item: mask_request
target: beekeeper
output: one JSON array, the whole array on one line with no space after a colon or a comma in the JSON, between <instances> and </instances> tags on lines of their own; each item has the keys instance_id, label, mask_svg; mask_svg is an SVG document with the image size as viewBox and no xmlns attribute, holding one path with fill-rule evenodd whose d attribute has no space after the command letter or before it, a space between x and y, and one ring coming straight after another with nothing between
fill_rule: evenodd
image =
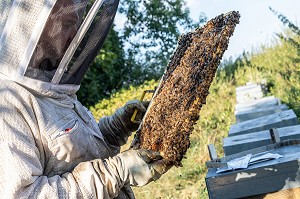
<instances>
[{"instance_id":1,"label":"beekeeper","mask_svg":"<svg viewBox=\"0 0 300 199\"><path fill-rule=\"evenodd\" d=\"M170 168L157 152L138 149L130 150L120 153L120 146L126 143L129 135L137 129L138 125L130 123L130 118L135 108L142 114L146 110L142 103L137 101L131 101L122 108L118 109L114 115L102 118L98 123L94 120L91 114L76 98L75 94L86 71L102 45L113 21L118 6L119 0L90 1L80 0L0 0L0 7L0 142L0 198L135 198L130 186L142 186L158 178Z\"/></svg>"}]
</instances>

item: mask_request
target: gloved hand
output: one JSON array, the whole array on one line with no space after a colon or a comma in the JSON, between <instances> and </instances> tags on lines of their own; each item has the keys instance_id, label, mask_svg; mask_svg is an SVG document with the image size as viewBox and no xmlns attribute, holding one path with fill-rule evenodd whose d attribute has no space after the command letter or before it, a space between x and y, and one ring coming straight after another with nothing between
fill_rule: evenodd
<instances>
[{"instance_id":1,"label":"gloved hand","mask_svg":"<svg viewBox=\"0 0 300 199\"><path fill-rule=\"evenodd\" d=\"M117 110L114 115L120 120L126 130L130 132L133 132L137 130L139 126L146 111L149 104L149 101L144 101L142 102L138 100L132 100L128 102L122 107ZM135 110L138 110L138 112L136 116L135 121L139 121L135 123L131 121L131 118L134 113Z\"/></svg>"},{"instance_id":2,"label":"gloved hand","mask_svg":"<svg viewBox=\"0 0 300 199\"><path fill-rule=\"evenodd\" d=\"M135 186L143 186L147 184L152 181L154 181L158 179L172 167L166 160L162 159L162 158L159 152L143 149L133 150L131 149L117 155L116 157L120 158L124 166L125 171L127 169L129 173L128 178L129 176L129 179L130 185Z\"/></svg>"},{"instance_id":3,"label":"gloved hand","mask_svg":"<svg viewBox=\"0 0 300 199\"><path fill-rule=\"evenodd\" d=\"M133 150L131 149L109 158L105 159L97 159L86 162L83 162L76 166L73 172L74 178L78 180L86 192L92 193L100 198L115 198L118 196L121 189L129 185L134 186L143 186L159 178L172 167L169 162L163 159L158 152L143 149ZM107 197L101 197L104 193Z\"/></svg>"},{"instance_id":4,"label":"gloved hand","mask_svg":"<svg viewBox=\"0 0 300 199\"><path fill-rule=\"evenodd\" d=\"M127 102L124 106L118 109L113 115L106 117L101 118L99 122L99 126L100 130L107 141L114 145L121 146L125 144L126 144L128 138L131 134L133 132L138 129L140 123L144 115L149 104L149 102L147 101L142 102L138 100L134 100ZM139 110L135 120L139 121L140 122L136 123L131 122L131 118L135 110Z\"/></svg>"}]
</instances>

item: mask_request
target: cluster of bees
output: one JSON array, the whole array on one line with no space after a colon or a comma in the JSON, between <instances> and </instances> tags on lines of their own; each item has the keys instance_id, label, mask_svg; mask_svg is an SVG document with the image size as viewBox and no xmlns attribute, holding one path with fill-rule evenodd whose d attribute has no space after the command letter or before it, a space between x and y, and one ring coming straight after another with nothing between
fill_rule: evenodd
<instances>
[{"instance_id":1,"label":"cluster of bees","mask_svg":"<svg viewBox=\"0 0 300 199\"><path fill-rule=\"evenodd\" d=\"M214 77L223 55L228 46L229 40L233 33L236 25L239 23L239 12L233 11L229 13L220 15L213 19L208 21L206 25L182 36L179 40L176 50L171 58L161 83L138 133L139 147L154 150L160 152L164 158L174 165L181 166L181 161L190 145L189 137L193 130L193 126L197 122L202 105L206 103L206 98L209 93L209 88Z\"/></svg>"}]
</instances>

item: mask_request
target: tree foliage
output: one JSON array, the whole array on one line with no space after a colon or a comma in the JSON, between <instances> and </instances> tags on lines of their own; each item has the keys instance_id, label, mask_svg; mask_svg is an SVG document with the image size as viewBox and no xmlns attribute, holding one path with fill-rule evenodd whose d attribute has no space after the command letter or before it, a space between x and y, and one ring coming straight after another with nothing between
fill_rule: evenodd
<instances>
[{"instance_id":1,"label":"tree foliage","mask_svg":"<svg viewBox=\"0 0 300 199\"><path fill-rule=\"evenodd\" d=\"M141 84L146 80L156 79L160 78L165 67L170 57L176 46L178 38L180 35L180 29L190 30L197 25L189 16L189 11L185 4L185 0L170 0L166 1L160 0L133 0L129 1L121 0L120 7L120 12L124 14L127 19L124 29L119 32L112 28L100 52L82 81L81 88L77 94L82 103L89 107L123 87L127 88L131 85L137 85ZM200 24L206 20L203 13L200 17Z\"/></svg>"},{"instance_id":2,"label":"tree foliage","mask_svg":"<svg viewBox=\"0 0 300 199\"><path fill-rule=\"evenodd\" d=\"M185 5L185 0L137 0L127 1L123 0L121 3L120 12L127 16L127 21L126 21L123 33L123 40L129 43L129 46L127 50L127 59L132 71L133 82L139 83L144 81L146 79L156 79L160 77L168 61L176 46L180 33L180 29L190 30L206 20L203 13L200 17L200 21L197 25L189 16L189 10Z\"/></svg>"},{"instance_id":3,"label":"tree foliage","mask_svg":"<svg viewBox=\"0 0 300 199\"><path fill-rule=\"evenodd\" d=\"M284 14L280 13L279 12L275 10L270 7L269 8L273 14L277 16L280 21L286 26L287 26L290 31L292 32L294 37L296 36L299 40L300 34L300 28L286 17ZM296 37L296 39L292 37L288 36L285 36L281 33L276 33L277 36L282 40L289 43L296 48L299 56L300 56L300 43L298 39L298 42Z\"/></svg>"},{"instance_id":4,"label":"tree foliage","mask_svg":"<svg viewBox=\"0 0 300 199\"><path fill-rule=\"evenodd\" d=\"M123 83L127 81L126 79L128 71L124 64L125 60L124 55L123 45L121 40L117 32L112 28L102 48L90 67L81 84L81 87L77 94L78 98L84 105L88 106L92 106L96 103L101 99L110 95L114 90L118 90L122 87Z\"/></svg>"}]
</instances>

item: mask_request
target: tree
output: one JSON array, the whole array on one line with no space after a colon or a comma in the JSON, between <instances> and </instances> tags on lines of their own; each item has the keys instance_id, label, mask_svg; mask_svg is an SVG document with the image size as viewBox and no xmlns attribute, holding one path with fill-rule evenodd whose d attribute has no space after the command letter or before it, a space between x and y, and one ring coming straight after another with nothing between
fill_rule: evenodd
<instances>
[{"instance_id":1,"label":"tree","mask_svg":"<svg viewBox=\"0 0 300 199\"><path fill-rule=\"evenodd\" d=\"M300 44L298 40L299 40L300 34L300 28L286 17L286 16L282 14L270 7L269 6L270 11L275 15L276 15L281 22L285 25L288 26L289 30L291 30L292 33L294 33L294 38L289 36L285 36L281 33L277 33L276 35L282 40L289 43L297 49L298 53L299 56L300 54Z\"/></svg>"},{"instance_id":2,"label":"tree","mask_svg":"<svg viewBox=\"0 0 300 199\"><path fill-rule=\"evenodd\" d=\"M121 3L120 12L127 16L127 19L123 33L123 40L129 44L126 55L127 63L131 69L131 81L135 83L140 83L147 79L156 79L160 77L168 61L176 46L180 33L180 28L186 30L190 30L201 23L206 21L204 14L200 15L199 23L195 23L189 16L189 10L185 5L185 0L135 0L127 1L123 0Z\"/></svg>"},{"instance_id":3,"label":"tree","mask_svg":"<svg viewBox=\"0 0 300 199\"><path fill-rule=\"evenodd\" d=\"M190 30L197 25L189 16L189 10L185 6L185 0L170 0L166 1L162 0L142 0L133 0L129 1L121 0L120 7L120 12L127 16L127 21L121 35L117 31L112 28L100 52L95 59L81 84L81 88L77 94L82 103L88 107L92 106L100 100L108 96L115 91L123 87L142 84L146 80L159 79L172 53L175 49L180 33L180 28ZM200 17L200 23L204 22L206 19L203 14Z\"/></svg>"},{"instance_id":4,"label":"tree","mask_svg":"<svg viewBox=\"0 0 300 199\"><path fill-rule=\"evenodd\" d=\"M127 75L128 71L125 66L124 53L122 41L120 39L118 33L114 30L113 26L104 43L99 53L91 65L82 82L81 87L77 94L78 97L82 103L86 106L92 106L96 103L101 99L108 96L115 90L120 89L126 80Z\"/></svg>"}]
</instances>

